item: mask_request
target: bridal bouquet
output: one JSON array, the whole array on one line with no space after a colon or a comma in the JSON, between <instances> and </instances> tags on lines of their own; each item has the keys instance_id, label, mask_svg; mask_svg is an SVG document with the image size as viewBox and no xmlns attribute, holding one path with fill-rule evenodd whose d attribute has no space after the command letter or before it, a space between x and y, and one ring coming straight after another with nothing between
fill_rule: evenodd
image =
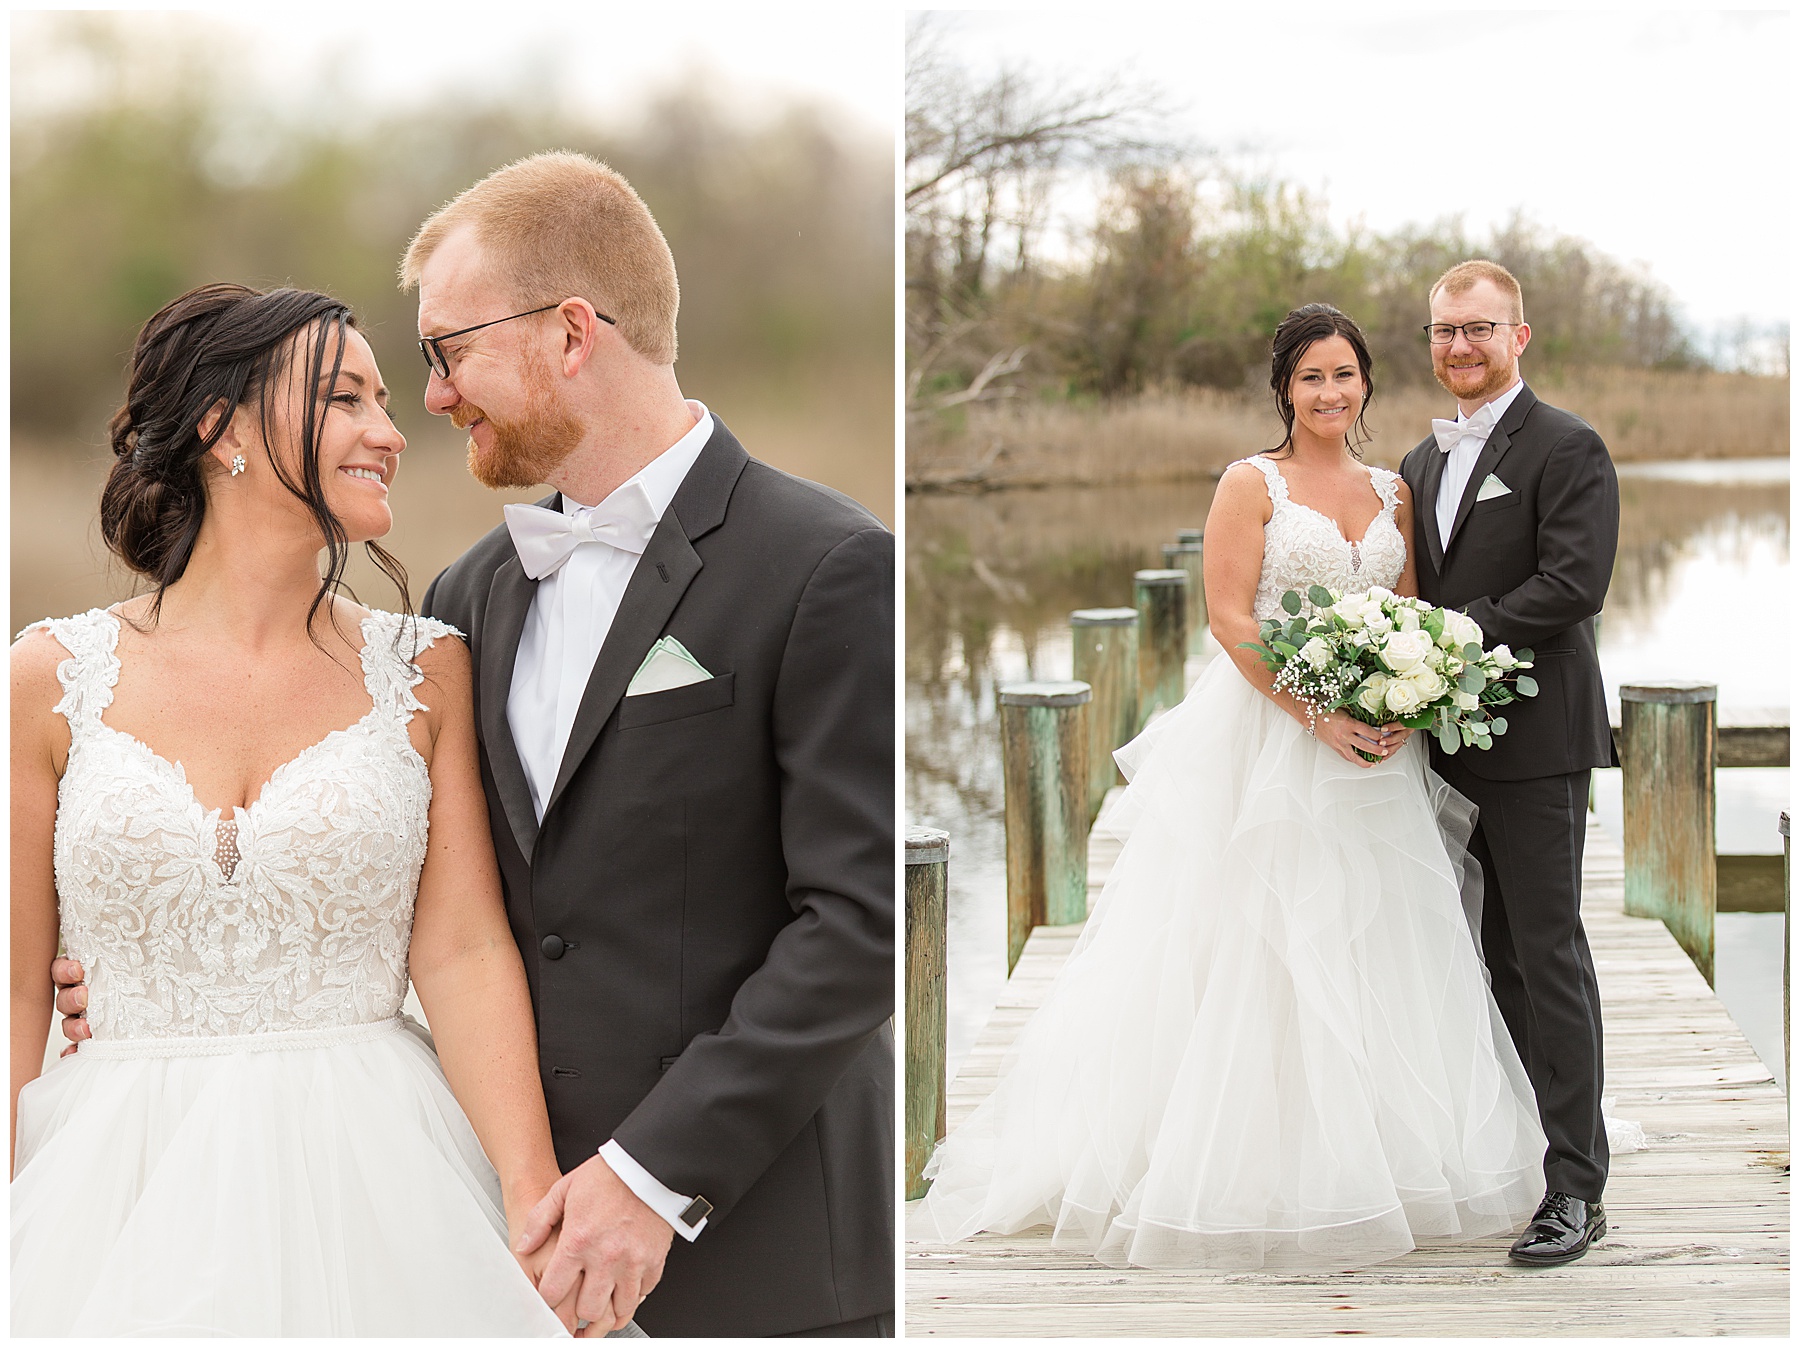
<instances>
[{"instance_id":1,"label":"bridal bouquet","mask_svg":"<svg viewBox=\"0 0 1800 1348\"><path fill-rule=\"evenodd\" d=\"M1446 754L1466 745L1486 750L1508 725L1494 710L1538 691L1535 680L1519 671L1533 667L1531 650L1511 651L1504 643L1484 650L1479 625L1460 611L1436 607L1379 587L1344 596L1314 585L1305 597L1291 590L1281 600L1288 619L1262 621L1260 642L1243 642L1276 674L1275 688L1292 693L1316 716L1340 709L1371 726L1395 723L1434 734ZM1359 750L1368 761L1380 760Z\"/></svg>"}]
</instances>

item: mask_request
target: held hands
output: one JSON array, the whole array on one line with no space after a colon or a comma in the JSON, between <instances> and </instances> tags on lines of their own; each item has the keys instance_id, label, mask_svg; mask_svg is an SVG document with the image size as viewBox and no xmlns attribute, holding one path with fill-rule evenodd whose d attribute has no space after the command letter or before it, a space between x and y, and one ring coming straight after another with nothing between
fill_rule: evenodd
<instances>
[{"instance_id":1,"label":"held hands","mask_svg":"<svg viewBox=\"0 0 1800 1348\"><path fill-rule=\"evenodd\" d=\"M509 1220L508 1240L515 1252L514 1257L542 1295L542 1275L557 1252L560 1242L560 1231L553 1232L529 1254L516 1251L522 1239L522 1225L517 1227ZM553 1310L571 1336L577 1335L576 1295L572 1292L559 1303L552 1303Z\"/></svg>"},{"instance_id":2,"label":"held hands","mask_svg":"<svg viewBox=\"0 0 1800 1348\"><path fill-rule=\"evenodd\" d=\"M1365 767L1377 766L1358 754L1357 750L1376 755L1383 761L1397 753L1413 732L1404 726L1393 724L1378 727L1365 724L1340 711L1318 716L1313 723L1314 736L1354 765Z\"/></svg>"},{"instance_id":3,"label":"held hands","mask_svg":"<svg viewBox=\"0 0 1800 1348\"><path fill-rule=\"evenodd\" d=\"M573 1299L576 1316L589 1322L580 1336L597 1337L625 1324L660 1279L674 1233L672 1226L640 1200L598 1155L562 1177L529 1213L513 1250L522 1258L540 1250L560 1223L556 1248L544 1264L538 1286L541 1296L561 1314L563 1303Z\"/></svg>"},{"instance_id":4,"label":"held hands","mask_svg":"<svg viewBox=\"0 0 1800 1348\"><path fill-rule=\"evenodd\" d=\"M66 958L53 959L50 970L53 982L58 989L55 1001L56 1010L63 1016L62 1028L65 1038L71 1041L59 1056L65 1057L76 1051L81 1041L91 1038L92 1030L84 1016L88 1001L88 990L85 984L85 971L79 962Z\"/></svg>"}]
</instances>

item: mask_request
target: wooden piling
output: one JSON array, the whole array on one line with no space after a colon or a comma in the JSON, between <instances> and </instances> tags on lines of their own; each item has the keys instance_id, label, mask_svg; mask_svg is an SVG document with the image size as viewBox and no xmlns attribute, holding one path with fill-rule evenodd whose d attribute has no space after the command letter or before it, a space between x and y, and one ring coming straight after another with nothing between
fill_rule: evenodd
<instances>
[{"instance_id":1,"label":"wooden piling","mask_svg":"<svg viewBox=\"0 0 1800 1348\"><path fill-rule=\"evenodd\" d=\"M1783 924L1782 943L1784 956L1783 969L1784 1087L1791 1097L1791 1027L1789 915L1791 908L1791 882L1790 877L1791 855L1789 813L1784 811L1780 814L1779 830L1783 840Z\"/></svg>"},{"instance_id":2,"label":"wooden piling","mask_svg":"<svg viewBox=\"0 0 1800 1348\"><path fill-rule=\"evenodd\" d=\"M1139 726L1145 724L1156 710L1176 706L1185 694L1185 663L1187 652L1187 573L1181 569L1139 570L1134 577L1134 604L1140 614L1139 639Z\"/></svg>"},{"instance_id":3,"label":"wooden piling","mask_svg":"<svg viewBox=\"0 0 1800 1348\"><path fill-rule=\"evenodd\" d=\"M1717 902L1714 769L1717 737L1715 684L1671 681L1621 686L1623 807L1624 910L1628 915L1660 918L1711 985L1714 978L1714 920Z\"/></svg>"},{"instance_id":4,"label":"wooden piling","mask_svg":"<svg viewBox=\"0 0 1800 1348\"><path fill-rule=\"evenodd\" d=\"M1088 813L1088 718L1092 692L1085 682L1012 683L998 689L1003 765L1007 884L1007 966L1010 973L1034 926L1081 922L1086 916Z\"/></svg>"},{"instance_id":5,"label":"wooden piling","mask_svg":"<svg viewBox=\"0 0 1800 1348\"><path fill-rule=\"evenodd\" d=\"M946 1047L947 1039L946 954L948 833L935 828L910 828L906 834L905 936L906 940L905 997L905 1133L906 1199L922 1198L930 1186L922 1173L936 1146L946 1133Z\"/></svg>"},{"instance_id":6,"label":"wooden piling","mask_svg":"<svg viewBox=\"0 0 1800 1348\"><path fill-rule=\"evenodd\" d=\"M1121 779L1111 753L1134 737L1138 729L1139 667L1139 614L1135 608L1078 609L1070 614L1074 679L1088 684L1093 691L1088 713L1089 738L1088 821L1096 816L1107 791Z\"/></svg>"},{"instance_id":7,"label":"wooden piling","mask_svg":"<svg viewBox=\"0 0 1800 1348\"><path fill-rule=\"evenodd\" d=\"M1203 557L1202 544L1196 541L1162 545L1163 564L1165 568L1183 570L1188 576L1186 612L1187 636L1187 651L1189 655L1199 654L1202 649L1207 622L1203 583Z\"/></svg>"}]
</instances>

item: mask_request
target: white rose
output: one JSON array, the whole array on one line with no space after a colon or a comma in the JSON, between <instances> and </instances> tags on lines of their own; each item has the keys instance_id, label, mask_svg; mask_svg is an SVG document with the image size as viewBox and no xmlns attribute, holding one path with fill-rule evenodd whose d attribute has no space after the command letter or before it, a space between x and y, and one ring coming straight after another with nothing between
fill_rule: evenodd
<instances>
[{"instance_id":1,"label":"white rose","mask_svg":"<svg viewBox=\"0 0 1800 1348\"><path fill-rule=\"evenodd\" d=\"M1459 649L1468 644L1479 644L1482 639L1482 632L1478 625L1464 613L1456 610L1444 610L1444 634L1454 642L1455 648Z\"/></svg>"},{"instance_id":2,"label":"white rose","mask_svg":"<svg viewBox=\"0 0 1800 1348\"><path fill-rule=\"evenodd\" d=\"M1300 648L1299 656L1315 670L1322 670L1331 662L1332 654L1330 647L1321 637L1314 636Z\"/></svg>"},{"instance_id":3,"label":"white rose","mask_svg":"<svg viewBox=\"0 0 1800 1348\"><path fill-rule=\"evenodd\" d=\"M1495 664L1502 669L1514 668L1518 663L1507 644L1502 643L1496 646L1490 654Z\"/></svg>"},{"instance_id":4,"label":"white rose","mask_svg":"<svg viewBox=\"0 0 1800 1348\"><path fill-rule=\"evenodd\" d=\"M1459 690L1453 694L1454 705L1460 710L1471 711L1477 709L1480 704L1478 695L1466 693Z\"/></svg>"},{"instance_id":5,"label":"white rose","mask_svg":"<svg viewBox=\"0 0 1800 1348\"><path fill-rule=\"evenodd\" d=\"M1386 689L1394 681L1387 675L1378 672L1371 675L1364 685L1356 694L1356 700L1363 709L1371 714L1378 715L1384 710Z\"/></svg>"},{"instance_id":6,"label":"white rose","mask_svg":"<svg viewBox=\"0 0 1800 1348\"><path fill-rule=\"evenodd\" d=\"M1393 630L1393 622L1386 614L1378 610L1367 618L1366 625L1369 630L1379 635L1385 635Z\"/></svg>"},{"instance_id":7,"label":"white rose","mask_svg":"<svg viewBox=\"0 0 1800 1348\"><path fill-rule=\"evenodd\" d=\"M1401 632L1410 632L1420 629L1420 617L1416 609L1409 606L1401 606L1396 618L1396 625Z\"/></svg>"},{"instance_id":8,"label":"white rose","mask_svg":"<svg viewBox=\"0 0 1800 1348\"><path fill-rule=\"evenodd\" d=\"M1432 702L1443 695L1449 686L1440 676L1426 665L1418 664L1405 676L1407 682L1411 683L1420 696L1421 704Z\"/></svg>"},{"instance_id":9,"label":"white rose","mask_svg":"<svg viewBox=\"0 0 1800 1348\"><path fill-rule=\"evenodd\" d=\"M1417 710L1423 703L1415 687L1409 681L1402 679L1394 679L1385 688L1385 702L1389 710L1402 717L1410 715Z\"/></svg>"},{"instance_id":10,"label":"white rose","mask_svg":"<svg viewBox=\"0 0 1800 1348\"><path fill-rule=\"evenodd\" d=\"M1358 628L1364 625L1370 615L1371 606L1363 596L1351 595L1344 598L1334 605L1332 611L1351 628Z\"/></svg>"},{"instance_id":11,"label":"white rose","mask_svg":"<svg viewBox=\"0 0 1800 1348\"><path fill-rule=\"evenodd\" d=\"M1416 629L1409 631L1400 631L1388 636L1381 649L1382 658L1391 670L1398 674L1406 674L1423 661L1432 648L1433 643L1428 633Z\"/></svg>"},{"instance_id":12,"label":"white rose","mask_svg":"<svg viewBox=\"0 0 1800 1348\"><path fill-rule=\"evenodd\" d=\"M1370 599L1377 602L1389 600L1396 598L1394 592L1382 586L1372 586L1367 593Z\"/></svg>"}]
</instances>

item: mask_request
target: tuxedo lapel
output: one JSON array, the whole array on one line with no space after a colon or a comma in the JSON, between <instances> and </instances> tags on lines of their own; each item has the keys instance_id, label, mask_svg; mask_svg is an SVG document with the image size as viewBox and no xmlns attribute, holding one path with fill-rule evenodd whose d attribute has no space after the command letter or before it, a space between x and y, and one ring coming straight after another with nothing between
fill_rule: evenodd
<instances>
[{"instance_id":1,"label":"tuxedo lapel","mask_svg":"<svg viewBox=\"0 0 1800 1348\"><path fill-rule=\"evenodd\" d=\"M659 638L689 585L703 568L693 542L722 522L732 489L749 456L715 415L715 429L665 513L635 569L596 661L572 726L554 787L545 805L544 819L554 810L573 775L592 748L652 644Z\"/></svg>"},{"instance_id":2,"label":"tuxedo lapel","mask_svg":"<svg viewBox=\"0 0 1800 1348\"><path fill-rule=\"evenodd\" d=\"M1445 553L1461 538L1463 526L1487 478L1495 469L1510 446L1511 436L1520 429L1529 410L1536 400L1527 385L1520 389L1506 413L1489 437L1478 457L1464 489L1452 526L1451 536L1444 548Z\"/></svg>"},{"instance_id":3,"label":"tuxedo lapel","mask_svg":"<svg viewBox=\"0 0 1800 1348\"><path fill-rule=\"evenodd\" d=\"M529 861L539 829L530 790L507 716L507 706L520 637L537 585L527 576L516 554L499 567L492 580L482 628L480 720L489 763L502 805L522 855Z\"/></svg>"},{"instance_id":4,"label":"tuxedo lapel","mask_svg":"<svg viewBox=\"0 0 1800 1348\"><path fill-rule=\"evenodd\" d=\"M1436 502L1443 475L1445 456L1437 447L1434 440L1426 457L1421 474L1420 487L1414 498L1415 520L1424 536L1435 568L1441 575L1444 562L1444 547L1439 531Z\"/></svg>"}]
</instances>

